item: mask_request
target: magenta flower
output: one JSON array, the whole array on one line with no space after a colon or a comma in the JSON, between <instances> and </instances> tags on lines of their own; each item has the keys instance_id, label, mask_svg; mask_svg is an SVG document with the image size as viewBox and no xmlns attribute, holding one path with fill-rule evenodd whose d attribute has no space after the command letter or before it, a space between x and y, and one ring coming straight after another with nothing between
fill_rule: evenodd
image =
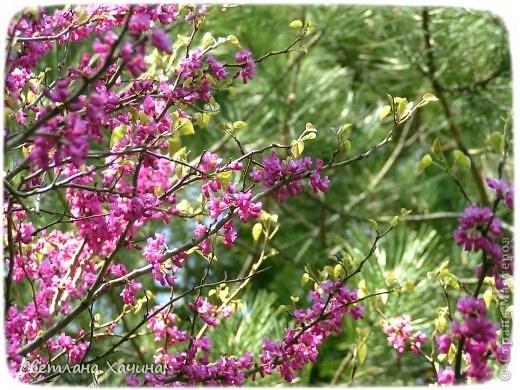
<instances>
[{"instance_id":1,"label":"magenta flower","mask_svg":"<svg viewBox=\"0 0 520 390\"><path fill-rule=\"evenodd\" d=\"M441 334L443 335L437 335L436 337L436 341L439 348L439 351L444 354L448 353L451 345L451 340L449 336L445 334Z\"/></svg>"},{"instance_id":2,"label":"magenta flower","mask_svg":"<svg viewBox=\"0 0 520 390\"><path fill-rule=\"evenodd\" d=\"M152 45L156 47L156 48L169 54L173 54L172 45L172 39L166 33L163 29L153 28L152 30L151 41Z\"/></svg>"},{"instance_id":3,"label":"magenta flower","mask_svg":"<svg viewBox=\"0 0 520 390\"><path fill-rule=\"evenodd\" d=\"M491 256L496 259L500 259L501 255L501 250L499 245L495 244L494 239L502 236L502 233L499 219L493 217L492 211L487 207L481 208L474 206L470 206L464 210L464 216L458 219L459 227L454 233L457 245L464 246L465 251L470 251L477 252L481 250L485 251ZM489 225L489 230L487 235L482 234Z\"/></svg>"},{"instance_id":4,"label":"magenta flower","mask_svg":"<svg viewBox=\"0 0 520 390\"><path fill-rule=\"evenodd\" d=\"M453 384L455 378L455 374L453 368L449 366L447 366L444 370L440 371L437 373L438 383L441 384Z\"/></svg>"},{"instance_id":5,"label":"magenta flower","mask_svg":"<svg viewBox=\"0 0 520 390\"><path fill-rule=\"evenodd\" d=\"M244 51L236 53L235 57L237 62L243 67L233 75L233 78L241 77L244 84L247 84L248 80L250 80L256 75L255 66L255 62L251 57L252 53L248 50L244 50Z\"/></svg>"},{"instance_id":6,"label":"magenta flower","mask_svg":"<svg viewBox=\"0 0 520 390\"><path fill-rule=\"evenodd\" d=\"M420 331L414 332L411 324L409 315L406 314L401 316L391 318L388 320L383 321L382 326L383 332L388 336L387 339L390 344L397 350L398 354L403 354L407 344L410 344L411 351L415 354L419 354L420 348L425 342L424 333Z\"/></svg>"},{"instance_id":7,"label":"magenta flower","mask_svg":"<svg viewBox=\"0 0 520 390\"><path fill-rule=\"evenodd\" d=\"M508 183L505 179L496 179L486 178L486 182L490 188L494 189L496 193L497 198L504 200L504 203L511 209L513 209L514 193L514 187Z\"/></svg>"}]
</instances>

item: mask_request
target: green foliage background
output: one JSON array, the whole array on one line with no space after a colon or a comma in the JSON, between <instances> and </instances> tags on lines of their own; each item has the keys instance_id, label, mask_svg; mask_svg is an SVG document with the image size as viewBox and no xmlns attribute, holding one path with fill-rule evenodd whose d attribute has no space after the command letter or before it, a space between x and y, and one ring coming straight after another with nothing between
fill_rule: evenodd
<instances>
[{"instance_id":1,"label":"green foliage background","mask_svg":"<svg viewBox=\"0 0 520 390\"><path fill-rule=\"evenodd\" d=\"M511 73L507 32L497 16L474 10L446 8L430 10L431 43L436 74L451 109L452 117L447 119L440 103L432 103L417 113L403 137L404 126L398 129L392 142L363 161L331 172L330 192L318 196L309 191L283 204L269 198L263 207L272 214L278 214L281 229L269 246L279 252L263 264L269 268L250 283L240 311L209 335L213 338L215 354L259 351L262 337L280 337L290 317L277 307L293 305L289 296L302 296L297 305L305 305L307 289L300 286L305 263L317 270L332 263L328 258L344 251L358 259L368 252L375 233L367 222L369 217L384 225L403 208L412 210L411 217L385 238L355 284L364 279L369 293L386 287L385 278L394 271L400 280L414 280L415 291L392 294L385 303L375 298L367 304L366 319L359 321L345 320L343 334L331 337L322 348L318 361L305 369L295 385L328 385L337 374L336 383L359 385L413 385L430 383L433 371L423 358L409 353L399 357L388 343L380 327L381 318L409 313L416 328L431 334L437 307L445 305L442 289L425 276L446 260L450 260L450 269L470 285L475 282L473 268L479 259L466 256L455 246L452 233L456 226L456 215L464 210L465 201L448 175L433 165L423 172L418 169L418 162L425 153L430 153L433 140L439 136L446 155L453 161L452 151L457 148L449 128L449 119L462 129L462 138L485 176L495 177L499 156L490 148L489 135L495 131L502 131L511 111ZM237 145L215 126L218 122L243 120L249 124L236 134L247 151L274 142L287 143L299 136L309 121L319 130L317 139L306 143L304 154L327 160L336 147L336 137L331 130L351 122L352 157L383 140L390 126L389 119L379 121L379 109L387 104L386 93L418 100L425 92L434 92L428 68L420 8L348 6L211 6L199 38L208 30L216 37L234 34L257 57L272 50L282 50L296 38L296 32L287 26L294 19L314 22L317 26L302 44L306 49L268 58L257 66L257 77L245 86L236 87L235 95L221 91L215 96L222 109L206 130L198 130L197 135L183 139L195 156L211 145L219 145L220 155L238 155ZM234 275L258 253L259 247L251 238L252 224L240 227L238 247L232 251L217 250L219 260L209 277L217 281L225 274ZM356 327L370 329L366 362L356 368L355 377L351 381L352 363L338 371L343 359L351 353L358 337ZM199 278L205 265L191 260L180 277L179 285L190 285ZM193 227L171 224L166 227L171 245L188 240ZM478 193L468 168L457 168L457 175L473 198L478 199ZM114 291L115 305L101 300L93 310L101 313L102 322L113 317L119 301ZM370 184L386 164L401 138L403 144L390 169L372 189ZM113 360L129 361L136 358L135 346L128 343L119 348ZM147 361L153 356L154 345L149 337L139 339L138 345ZM137 251L121 261L131 268L144 264L145 260ZM85 383L83 376L62 376L62 383ZM165 227L151 226L138 234L144 238ZM92 348L92 356L104 350L107 344L99 340ZM432 213L445 213L445 217L414 220L413 216L427 216ZM127 317L129 327L140 320L142 313ZM111 375L102 384L117 385L121 379ZM275 377L257 382L264 385L279 383L281 379ZM460 292L449 290L452 304ZM512 178L511 164L507 164L505 176ZM143 280L148 287L155 291L149 276ZM182 302L177 308L181 319L185 309ZM89 318L87 314L82 320L88 329Z\"/></svg>"}]
</instances>

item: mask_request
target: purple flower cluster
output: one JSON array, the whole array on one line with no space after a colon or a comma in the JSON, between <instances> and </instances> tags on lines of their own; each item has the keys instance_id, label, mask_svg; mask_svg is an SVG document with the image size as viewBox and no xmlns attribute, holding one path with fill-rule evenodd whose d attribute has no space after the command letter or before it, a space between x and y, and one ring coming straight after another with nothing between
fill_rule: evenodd
<instances>
[{"instance_id":1,"label":"purple flower cluster","mask_svg":"<svg viewBox=\"0 0 520 390\"><path fill-rule=\"evenodd\" d=\"M236 61L241 65L241 69L234 74L233 78L241 77L244 84L247 84L248 80L251 80L256 75L255 66L255 62L251 57L252 53L248 50L244 50L235 54Z\"/></svg>"},{"instance_id":2,"label":"purple flower cluster","mask_svg":"<svg viewBox=\"0 0 520 390\"><path fill-rule=\"evenodd\" d=\"M309 298L313 305L305 310L294 310L297 328L293 329L286 328L284 340L275 342L265 338L260 361L264 364L259 372L260 376L271 375L273 371L278 371L286 381L291 382L296 376L296 372L303 370L304 364L315 361L318 355L318 348L333 332L338 334L342 333L342 326L343 318L346 314L355 319L363 318L364 307L357 303L357 290L350 291L347 286L342 286L342 279L334 281L328 280L319 284L318 289L309 292Z\"/></svg>"},{"instance_id":3,"label":"purple flower cluster","mask_svg":"<svg viewBox=\"0 0 520 390\"><path fill-rule=\"evenodd\" d=\"M156 47L156 48L169 54L173 54L172 45L172 39L166 33L163 29L153 28L152 30L151 41L152 45Z\"/></svg>"},{"instance_id":4,"label":"purple flower cluster","mask_svg":"<svg viewBox=\"0 0 520 390\"><path fill-rule=\"evenodd\" d=\"M84 163L89 150L88 135L86 132L86 122L77 113L71 113L65 117L63 126L58 128L60 117L55 118L47 123L41 129L41 135L36 136L28 158L40 168L45 169L49 167L51 160L57 167L64 159L68 159L78 168ZM64 138L59 141L56 135L60 135Z\"/></svg>"},{"instance_id":5,"label":"purple flower cluster","mask_svg":"<svg viewBox=\"0 0 520 390\"><path fill-rule=\"evenodd\" d=\"M310 179L309 184L314 192L320 191L324 192L328 190L329 180L328 176L321 177L320 172L323 166L323 162L317 158L315 169L312 169L312 160L309 156L302 159L290 160L282 162L273 150L270 157L263 157L262 161L263 169L260 169L255 166L250 175L255 183L263 182L264 189L268 189L276 186L278 187L272 194L280 199L283 203L287 197L293 197L303 191L301 182L306 176L310 175ZM286 179L292 179L285 184Z\"/></svg>"},{"instance_id":6,"label":"purple flower cluster","mask_svg":"<svg viewBox=\"0 0 520 390\"><path fill-rule=\"evenodd\" d=\"M424 332L420 331L413 332L412 326L410 322L410 316L406 314L401 316L391 318L382 322L382 327L383 331L387 336L388 341L397 351L401 356L404 352L408 343L413 354L419 354L420 348L425 342L425 336Z\"/></svg>"},{"instance_id":7,"label":"purple flower cluster","mask_svg":"<svg viewBox=\"0 0 520 390\"><path fill-rule=\"evenodd\" d=\"M206 297L201 297L199 296L194 303L189 303L190 309L197 313L204 322L209 325L214 327L217 326L216 319L214 315L216 312L216 308L208 301Z\"/></svg>"},{"instance_id":8,"label":"purple flower cluster","mask_svg":"<svg viewBox=\"0 0 520 390\"><path fill-rule=\"evenodd\" d=\"M466 376L477 382L483 382L491 379L492 368L487 365L489 356L493 354L497 355L499 351L497 347L497 333L498 325L494 323L486 317L487 309L484 300L470 296L458 300L457 308L463 315L463 320L462 324L455 320L452 323L452 336L444 334L437 337L437 343L441 353L448 353L452 339L464 340L463 350L467 357L468 365L466 372ZM452 384L455 376L452 368L448 366L442 371L438 372L438 382L444 384Z\"/></svg>"},{"instance_id":9,"label":"purple flower cluster","mask_svg":"<svg viewBox=\"0 0 520 390\"><path fill-rule=\"evenodd\" d=\"M469 206L464 211L464 216L458 219L459 227L454 233L457 245L463 246L466 251L470 251L477 252L482 250L489 254L493 259L500 259L501 255L501 247L495 243L495 238L502 236L500 220L493 217L493 211L487 207L481 208L474 206ZM489 231L485 232L489 225Z\"/></svg>"},{"instance_id":10,"label":"purple flower cluster","mask_svg":"<svg viewBox=\"0 0 520 390\"><path fill-rule=\"evenodd\" d=\"M452 367L451 366L447 366L447 367L437 373L437 382L440 384L453 384L455 377L455 373Z\"/></svg>"},{"instance_id":11,"label":"purple flower cluster","mask_svg":"<svg viewBox=\"0 0 520 390\"><path fill-rule=\"evenodd\" d=\"M503 200L506 205L512 210L514 207L514 187L508 183L505 179L496 179L486 178L486 182L490 188L494 189L496 193L497 198Z\"/></svg>"},{"instance_id":12,"label":"purple flower cluster","mask_svg":"<svg viewBox=\"0 0 520 390\"><path fill-rule=\"evenodd\" d=\"M209 55L206 59L208 65L208 69L211 74L216 81L219 81L227 78L227 72L225 68L222 63L218 62L213 56Z\"/></svg>"},{"instance_id":13,"label":"purple flower cluster","mask_svg":"<svg viewBox=\"0 0 520 390\"><path fill-rule=\"evenodd\" d=\"M142 284L133 280L126 281L126 285L121 294L120 294L124 303L129 305L134 306L136 305L135 294L138 291L142 289Z\"/></svg>"},{"instance_id":14,"label":"purple flower cluster","mask_svg":"<svg viewBox=\"0 0 520 390\"><path fill-rule=\"evenodd\" d=\"M211 349L211 339L207 336L196 338L175 326L176 318L172 312L160 312L151 319L147 327L156 335L154 341L160 345L154 356L154 363L165 365L167 373L158 375L148 373L144 375L144 383L134 374L126 378L129 385L136 386L143 384L162 386L167 382L174 386L202 384L212 386L218 385L237 386L243 385L246 376L250 376L254 381L258 374L263 377L278 371L284 379L290 382L294 379L297 371L301 371L306 363L314 362L318 354L318 349L332 333L341 333L343 320L345 313L355 319L362 318L363 307L357 303L357 290L350 291L339 278L335 281L328 280L323 282L314 290L308 294L312 305L305 310L301 309L295 311L296 325L294 329L286 328L284 339L279 341L264 339L262 353L256 358L247 351L237 357L223 356L214 361L210 361ZM199 315L204 322L212 326L218 326L215 316L215 307L205 298L199 297L188 306ZM176 352L168 352L167 346L177 345ZM221 313L223 318L228 317L233 312ZM189 343L183 352L182 343Z\"/></svg>"},{"instance_id":15,"label":"purple flower cluster","mask_svg":"<svg viewBox=\"0 0 520 390\"><path fill-rule=\"evenodd\" d=\"M82 342L78 342L74 340L71 336L62 333L57 337L56 341L50 340L48 342L49 352L55 352L61 350L66 352L72 364L78 363L83 357L87 351L89 346L89 341Z\"/></svg>"}]
</instances>

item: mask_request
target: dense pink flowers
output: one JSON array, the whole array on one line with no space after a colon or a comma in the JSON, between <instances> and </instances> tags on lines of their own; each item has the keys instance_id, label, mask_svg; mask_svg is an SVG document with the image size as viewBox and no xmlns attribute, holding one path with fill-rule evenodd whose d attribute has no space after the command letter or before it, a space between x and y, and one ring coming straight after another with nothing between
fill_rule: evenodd
<instances>
[{"instance_id":1,"label":"dense pink flowers","mask_svg":"<svg viewBox=\"0 0 520 390\"><path fill-rule=\"evenodd\" d=\"M189 306L193 311L197 312L203 321L207 324L211 326L217 326L216 317L215 319L216 308L211 304L209 302L206 297L198 297L194 303L190 303Z\"/></svg>"},{"instance_id":2,"label":"dense pink flowers","mask_svg":"<svg viewBox=\"0 0 520 390\"><path fill-rule=\"evenodd\" d=\"M438 383L441 384L452 384L454 381L455 377L455 373L452 367L449 366L444 369L440 371L437 373Z\"/></svg>"},{"instance_id":3,"label":"dense pink flowers","mask_svg":"<svg viewBox=\"0 0 520 390\"><path fill-rule=\"evenodd\" d=\"M263 157L262 162L264 168L260 169L255 166L250 175L255 183L263 183L265 190L276 186L276 190L271 194L279 198L282 203L288 197L293 197L303 191L301 182L307 175L311 175L309 183L314 192L322 191L324 192L328 190L329 180L327 176L321 177L320 173L323 165L322 161L317 159L315 169L312 169L312 160L308 157L301 159L291 160L283 162L277 157L273 150L270 157ZM287 178L293 179L285 184Z\"/></svg>"},{"instance_id":4,"label":"dense pink flowers","mask_svg":"<svg viewBox=\"0 0 520 390\"><path fill-rule=\"evenodd\" d=\"M264 365L259 375L271 374L273 370L277 370L286 381L291 382L295 377L297 371L304 369L304 364L315 361L318 355L318 348L333 332L338 334L342 332L343 315L347 314L356 319L362 318L363 307L356 303L357 297L357 290L351 291L346 286L342 286L341 278L334 281L328 280L319 284L319 289L310 291L309 296L312 305L304 311L300 309L293 312L298 328L285 330L286 335L282 341L273 342L265 338L260 360Z\"/></svg>"},{"instance_id":5,"label":"dense pink flowers","mask_svg":"<svg viewBox=\"0 0 520 390\"><path fill-rule=\"evenodd\" d=\"M480 299L475 299L472 295L458 300L457 308L463 315L463 322L461 323L455 319L452 323L452 331L451 335L442 335L438 337L437 342L442 353L446 353L449 348L449 343L452 338L463 340L463 351L466 355L468 362L468 366L465 372L466 376L478 382L483 382L491 379L492 368L488 366L488 360L490 355L499 353L497 346L497 333L498 325L494 323L486 317L487 311L484 300ZM445 370L439 373L439 383L453 383L453 371L449 366Z\"/></svg>"},{"instance_id":6,"label":"dense pink flowers","mask_svg":"<svg viewBox=\"0 0 520 390\"><path fill-rule=\"evenodd\" d=\"M494 218L492 210L487 207L481 208L474 206L470 206L464 210L464 217L458 219L459 227L454 233L457 245L463 246L466 251L470 251L477 252L484 249L491 257L500 259L501 253L501 249L494 241L495 238L502 236L500 221L496 218ZM489 226L489 230L486 235L484 232Z\"/></svg>"},{"instance_id":7,"label":"dense pink flowers","mask_svg":"<svg viewBox=\"0 0 520 390\"><path fill-rule=\"evenodd\" d=\"M513 209L514 195L514 187L508 183L505 179L496 179L486 178L486 182L490 188L494 189L496 193L497 198L502 199L507 206L511 209Z\"/></svg>"},{"instance_id":8,"label":"dense pink flowers","mask_svg":"<svg viewBox=\"0 0 520 390\"><path fill-rule=\"evenodd\" d=\"M152 277L163 286L167 283L171 286L173 286L175 277L171 265L163 265L163 256L166 249L165 241L167 236L163 233L155 233L156 238L149 237L147 240L147 245L143 251L143 256L149 261L152 266ZM180 269L182 266L182 260L186 258L185 254L175 256L172 260L175 265Z\"/></svg>"},{"instance_id":9,"label":"dense pink flowers","mask_svg":"<svg viewBox=\"0 0 520 390\"><path fill-rule=\"evenodd\" d=\"M156 48L169 54L173 54L172 45L172 40L166 33L163 29L153 28L152 30L151 41L152 45L156 47Z\"/></svg>"},{"instance_id":10,"label":"dense pink flowers","mask_svg":"<svg viewBox=\"0 0 520 390\"><path fill-rule=\"evenodd\" d=\"M409 315L406 314L401 316L391 318L382 322L382 328L387 337L389 343L397 350L398 354L403 354L408 343L413 354L418 354L421 347L425 342L425 335L423 332L419 331L414 332L411 324Z\"/></svg>"},{"instance_id":11,"label":"dense pink flowers","mask_svg":"<svg viewBox=\"0 0 520 390\"><path fill-rule=\"evenodd\" d=\"M228 74L226 69L223 65L223 64L217 61L213 56L209 55L206 60L207 60L208 68L209 71L216 81L219 81L227 78Z\"/></svg>"},{"instance_id":12,"label":"dense pink flowers","mask_svg":"<svg viewBox=\"0 0 520 390\"><path fill-rule=\"evenodd\" d=\"M440 335L436 335L436 341L439 348L440 353L444 354L448 353L451 345L451 339L448 335L444 334Z\"/></svg>"},{"instance_id":13,"label":"dense pink flowers","mask_svg":"<svg viewBox=\"0 0 520 390\"><path fill-rule=\"evenodd\" d=\"M236 61L243 67L233 75L233 78L238 78L238 77L242 78L244 84L247 84L248 80L251 80L256 75L255 66L255 61L251 58L252 52L245 50L241 52L235 54Z\"/></svg>"},{"instance_id":14,"label":"dense pink flowers","mask_svg":"<svg viewBox=\"0 0 520 390\"><path fill-rule=\"evenodd\" d=\"M187 332L179 329L175 324L176 320L173 313L160 312L151 319L148 325L155 335L155 342L160 343L153 360L157 364L166 364L166 374L157 375L145 374L144 383L148 384L163 385L167 379L175 379L168 382L174 385L192 385L196 384L217 385L243 385L246 376L251 376L253 380L259 375L263 377L277 370L286 381L291 382L295 377L297 371L301 371L305 364L316 360L319 348L332 333L341 333L345 314L357 318L362 311L362 307L357 302L357 290L351 291L339 280L328 280L321 283L318 288L309 293L311 304L307 309L299 309L294 312L296 323L294 328L287 328L283 340L274 341L264 338L261 355L256 356L247 351L238 356L223 356L214 361L209 358L212 348L211 340L207 335L197 338L188 336ZM212 326L218 325L214 316L216 308L205 297L199 297L188 305L206 323ZM166 339L169 345L178 345L180 352L170 352L162 345ZM128 384L137 385L142 383L134 374L127 378ZM222 314L225 319L232 313Z\"/></svg>"},{"instance_id":15,"label":"dense pink flowers","mask_svg":"<svg viewBox=\"0 0 520 390\"><path fill-rule=\"evenodd\" d=\"M133 306L136 304L135 295L136 292L142 289L142 284L133 280L131 280L127 282L127 283L121 294L122 299L124 303Z\"/></svg>"},{"instance_id":16,"label":"dense pink flowers","mask_svg":"<svg viewBox=\"0 0 520 390\"><path fill-rule=\"evenodd\" d=\"M64 333L61 333L54 343L51 339L49 342L49 350L53 352L57 351L62 350L66 352L72 364L78 363L83 357L87 351L89 346L89 341L81 342L76 342L73 338L69 336Z\"/></svg>"}]
</instances>

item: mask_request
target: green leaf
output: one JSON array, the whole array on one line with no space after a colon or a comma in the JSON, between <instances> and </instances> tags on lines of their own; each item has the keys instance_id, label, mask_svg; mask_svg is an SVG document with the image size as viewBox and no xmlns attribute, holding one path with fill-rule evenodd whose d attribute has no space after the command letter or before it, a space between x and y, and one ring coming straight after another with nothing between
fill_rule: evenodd
<instances>
[{"instance_id":1,"label":"green leaf","mask_svg":"<svg viewBox=\"0 0 520 390\"><path fill-rule=\"evenodd\" d=\"M227 41L240 48L241 46L239 41L235 35L228 35L226 39Z\"/></svg>"},{"instance_id":2,"label":"green leaf","mask_svg":"<svg viewBox=\"0 0 520 390\"><path fill-rule=\"evenodd\" d=\"M374 228L377 228L378 226L378 225L377 221L376 221L372 219L368 219L369 224Z\"/></svg>"},{"instance_id":3,"label":"green leaf","mask_svg":"<svg viewBox=\"0 0 520 390\"><path fill-rule=\"evenodd\" d=\"M381 301L385 305L388 300L388 294L387 294L385 289L378 289L376 292L380 294L377 296Z\"/></svg>"},{"instance_id":4,"label":"green leaf","mask_svg":"<svg viewBox=\"0 0 520 390\"><path fill-rule=\"evenodd\" d=\"M387 286L390 286L395 282L396 278L396 273L394 270L387 275L385 279L385 284L386 282Z\"/></svg>"},{"instance_id":5,"label":"green leaf","mask_svg":"<svg viewBox=\"0 0 520 390\"><path fill-rule=\"evenodd\" d=\"M27 158L29 155L33 147L33 145L29 145L31 146L22 146L22 152L25 158Z\"/></svg>"},{"instance_id":6,"label":"green leaf","mask_svg":"<svg viewBox=\"0 0 520 390\"><path fill-rule=\"evenodd\" d=\"M406 104L406 106L398 111L399 115L399 120L402 121L408 119L411 113L411 111L413 107L413 102L410 102Z\"/></svg>"},{"instance_id":7,"label":"green leaf","mask_svg":"<svg viewBox=\"0 0 520 390\"><path fill-rule=\"evenodd\" d=\"M387 98L389 102L390 106L390 107L394 107L395 103L395 99L393 95L389 94L387 94Z\"/></svg>"},{"instance_id":8,"label":"green leaf","mask_svg":"<svg viewBox=\"0 0 520 390\"><path fill-rule=\"evenodd\" d=\"M305 286L310 279L309 273L304 272L301 278L300 284L302 288Z\"/></svg>"},{"instance_id":9,"label":"green leaf","mask_svg":"<svg viewBox=\"0 0 520 390\"><path fill-rule=\"evenodd\" d=\"M390 221L390 226L393 228L395 228L399 222L399 216L394 216Z\"/></svg>"},{"instance_id":10,"label":"green leaf","mask_svg":"<svg viewBox=\"0 0 520 390\"><path fill-rule=\"evenodd\" d=\"M182 144L181 143L180 138L177 134L176 136L173 136L168 139L168 153L170 158L173 158L176 153L182 148Z\"/></svg>"},{"instance_id":11,"label":"green leaf","mask_svg":"<svg viewBox=\"0 0 520 390\"><path fill-rule=\"evenodd\" d=\"M435 321L435 328L438 333L440 333L444 332L445 329L447 324L447 320L446 320L445 316L439 316Z\"/></svg>"},{"instance_id":12,"label":"green leaf","mask_svg":"<svg viewBox=\"0 0 520 390\"><path fill-rule=\"evenodd\" d=\"M122 138L126 135L127 127L125 124L118 126L112 130L112 132L110 142L110 148L111 148Z\"/></svg>"},{"instance_id":13,"label":"green leaf","mask_svg":"<svg viewBox=\"0 0 520 390\"><path fill-rule=\"evenodd\" d=\"M404 281L403 284L406 290L410 293L412 293L413 292L415 288L415 284L414 281L409 279L409 280Z\"/></svg>"},{"instance_id":14,"label":"green leaf","mask_svg":"<svg viewBox=\"0 0 520 390\"><path fill-rule=\"evenodd\" d=\"M489 310L493 295L493 293L491 289L489 289L484 292L483 297L484 300L486 305L486 308Z\"/></svg>"},{"instance_id":15,"label":"green leaf","mask_svg":"<svg viewBox=\"0 0 520 390\"><path fill-rule=\"evenodd\" d=\"M494 151L499 154L503 154L504 152L504 139L501 133L497 131L496 131L491 134L490 139L490 143L493 150Z\"/></svg>"},{"instance_id":16,"label":"green leaf","mask_svg":"<svg viewBox=\"0 0 520 390\"><path fill-rule=\"evenodd\" d=\"M423 95L422 100L418 103L417 107L422 107L429 103L430 102L434 102L439 100L436 96L430 93L427 93Z\"/></svg>"},{"instance_id":17,"label":"green leaf","mask_svg":"<svg viewBox=\"0 0 520 390\"><path fill-rule=\"evenodd\" d=\"M326 266L325 265L324 270L329 276L333 276L334 274L334 268L331 266Z\"/></svg>"},{"instance_id":18,"label":"green leaf","mask_svg":"<svg viewBox=\"0 0 520 390\"><path fill-rule=\"evenodd\" d=\"M317 132L317 130L313 124L309 122L307 123L306 124L306 131L310 131Z\"/></svg>"},{"instance_id":19,"label":"green leaf","mask_svg":"<svg viewBox=\"0 0 520 390\"><path fill-rule=\"evenodd\" d=\"M381 120L383 119L391 113L391 106L387 105L383 107L382 107L379 114L379 120Z\"/></svg>"},{"instance_id":20,"label":"green leaf","mask_svg":"<svg viewBox=\"0 0 520 390\"><path fill-rule=\"evenodd\" d=\"M358 361L360 365L364 364L367 354L367 345L364 343L362 343L359 348L358 351Z\"/></svg>"},{"instance_id":21,"label":"green leaf","mask_svg":"<svg viewBox=\"0 0 520 390\"><path fill-rule=\"evenodd\" d=\"M130 114L133 121L137 121L139 118L139 114L138 110L134 107L130 106L129 109Z\"/></svg>"},{"instance_id":22,"label":"green leaf","mask_svg":"<svg viewBox=\"0 0 520 390\"><path fill-rule=\"evenodd\" d=\"M347 123L349 124L343 124L345 125L341 126L337 132L338 135L341 136L349 129L352 127L352 123Z\"/></svg>"},{"instance_id":23,"label":"green leaf","mask_svg":"<svg viewBox=\"0 0 520 390\"><path fill-rule=\"evenodd\" d=\"M140 112L138 113L139 119L142 123L149 123L151 122L151 118L146 114L144 112Z\"/></svg>"},{"instance_id":24,"label":"green leaf","mask_svg":"<svg viewBox=\"0 0 520 390\"><path fill-rule=\"evenodd\" d=\"M471 167L471 161L469 157L465 155L462 151L458 150L453 151L455 162L456 163L462 166Z\"/></svg>"},{"instance_id":25,"label":"green leaf","mask_svg":"<svg viewBox=\"0 0 520 390\"><path fill-rule=\"evenodd\" d=\"M202 39L202 43L203 47L207 47L214 43L214 39L211 33L210 32L206 32L203 37Z\"/></svg>"},{"instance_id":26,"label":"green leaf","mask_svg":"<svg viewBox=\"0 0 520 390\"><path fill-rule=\"evenodd\" d=\"M257 223L253 226L252 230L252 234L254 241L258 241L262 232L262 225L261 223Z\"/></svg>"},{"instance_id":27,"label":"green leaf","mask_svg":"<svg viewBox=\"0 0 520 390\"><path fill-rule=\"evenodd\" d=\"M347 155L349 154L352 148L351 142L349 140L345 140L342 144L341 146L341 150Z\"/></svg>"},{"instance_id":28,"label":"green leaf","mask_svg":"<svg viewBox=\"0 0 520 390\"><path fill-rule=\"evenodd\" d=\"M434 95L430 93L427 93L423 95L422 100L429 102L432 102L440 100Z\"/></svg>"},{"instance_id":29,"label":"green leaf","mask_svg":"<svg viewBox=\"0 0 520 390\"><path fill-rule=\"evenodd\" d=\"M442 146L440 141L439 138L436 138L433 143L432 150L434 154L438 159L442 159L442 154L443 156L442 150Z\"/></svg>"},{"instance_id":30,"label":"green leaf","mask_svg":"<svg viewBox=\"0 0 520 390\"><path fill-rule=\"evenodd\" d=\"M197 124L200 129L207 129L212 116L211 114L204 112L200 113L198 113L194 114L195 119Z\"/></svg>"},{"instance_id":31,"label":"green leaf","mask_svg":"<svg viewBox=\"0 0 520 390\"><path fill-rule=\"evenodd\" d=\"M233 172L230 170L226 170L228 171L221 172L216 175L216 176L221 182L223 187L227 187L228 184L230 180L231 176Z\"/></svg>"},{"instance_id":32,"label":"green leaf","mask_svg":"<svg viewBox=\"0 0 520 390\"><path fill-rule=\"evenodd\" d=\"M409 210L405 208L401 208L401 210L400 211L402 216L407 216L411 214L412 210Z\"/></svg>"},{"instance_id":33,"label":"green leaf","mask_svg":"<svg viewBox=\"0 0 520 390\"><path fill-rule=\"evenodd\" d=\"M304 149L304 142L302 141L292 141L291 146L291 152L294 157L294 158L298 158L300 156Z\"/></svg>"},{"instance_id":34,"label":"green leaf","mask_svg":"<svg viewBox=\"0 0 520 390\"><path fill-rule=\"evenodd\" d=\"M175 128L175 132L180 135L191 135L195 134L195 132L193 124L189 119L185 118L179 118L178 122L176 124Z\"/></svg>"},{"instance_id":35,"label":"green leaf","mask_svg":"<svg viewBox=\"0 0 520 390\"><path fill-rule=\"evenodd\" d=\"M420 161L420 167L421 169L425 169L431 165L432 163L432 158L430 154L427 154L423 156Z\"/></svg>"},{"instance_id":36,"label":"green leaf","mask_svg":"<svg viewBox=\"0 0 520 390\"><path fill-rule=\"evenodd\" d=\"M298 29L302 28L303 24L301 20L294 20L289 24L289 28L292 29Z\"/></svg>"},{"instance_id":37,"label":"green leaf","mask_svg":"<svg viewBox=\"0 0 520 390\"><path fill-rule=\"evenodd\" d=\"M239 129L244 127L247 126L247 123L243 121L237 121L233 123L233 127L236 129Z\"/></svg>"},{"instance_id":38,"label":"green leaf","mask_svg":"<svg viewBox=\"0 0 520 390\"><path fill-rule=\"evenodd\" d=\"M301 141L312 140L316 138L316 133L314 132L310 132L308 133L299 139Z\"/></svg>"},{"instance_id":39,"label":"green leaf","mask_svg":"<svg viewBox=\"0 0 520 390\"><path fill-rule=\"evenodd\" d=\"M339 264L338 264L334 267L334 270L333 274L335 279L338 279L340 276L343 270L343 267Z\"/></svg>"}]
</instances>

